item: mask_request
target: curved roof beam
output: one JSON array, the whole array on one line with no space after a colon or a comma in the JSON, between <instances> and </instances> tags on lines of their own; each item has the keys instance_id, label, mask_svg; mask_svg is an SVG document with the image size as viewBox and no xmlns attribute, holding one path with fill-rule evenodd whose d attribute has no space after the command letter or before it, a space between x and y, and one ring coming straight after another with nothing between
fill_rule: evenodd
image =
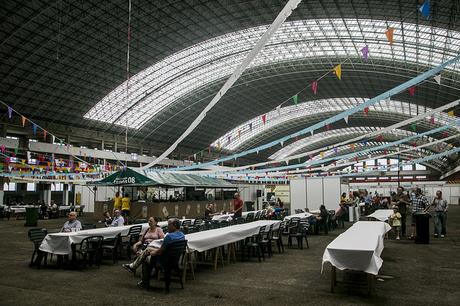
<instances>
[{"instance_id":1,"label":"curved roof beam","mask_svg":"<svg viewBox=\"0 0 460 306\"><path fill-rule=\"evenodd\" d=\"M457 55L460 50L460 32L439 28L402 22L398 22L395 32L395 44L389 45L384 34L388 26L387 21L367 19L311 19L286 22L274 35L249 68L309 58L361 58L360 52L356 44L368 45L370 50L370 62L375 59L410 64L433 66L441 63L445 58ZM229 75L242 60L269 26L265 25L233 32L204 41L171 55L136 74L129 81L129 96L127 95L126 82L122 83L100 101L85 114L85 118L121 125L126 125L131 128L140 129L147 121L182 97L207 84ZM459 71L460 67L456 66L450 69ZM425 40L418 40L424 36Z\"/></svg>"},{"instance_id":2,"label":"curved roof beam","mask_svg":"<svg viewBox=\"0 0 460 306\"><path fill-rule=\"evenodd\" d=\"M249 141L261 135L268 130L281 126L292 120L308 116L315 115L327 112L342 112L369 99L349 97L351 98L334 98L309 101L295 105L283 107L278 110L274 110L266 113L266 123L264 124L260 116L254 118L233 129L210 144L215 147L220 147L227 150L236 151L243 145ZM417 116L420 112L408 103L394 100L384 101L369 107L369 112L379 112L392 113L400 115L405 115L409 117ZM441 112L435 115L437 124L445 125L453 119L446 114ZM430 112L431 108L426 108L423 112ZM277 160L280 156L273 157L276 153L270 157ZM280 151L287 149L288 145Z\"/></svg>"}]
</instances>

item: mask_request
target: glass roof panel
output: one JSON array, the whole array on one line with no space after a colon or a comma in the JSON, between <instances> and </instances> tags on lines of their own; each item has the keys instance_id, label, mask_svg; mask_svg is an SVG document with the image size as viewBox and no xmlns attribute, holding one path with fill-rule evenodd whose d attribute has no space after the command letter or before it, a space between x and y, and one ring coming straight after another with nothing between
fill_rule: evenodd
<instances>
[{"instance_id":1,"label":"glass roof panel","mask_svg":"<svg viewBox=\"0 0 460 306\"><path fill-rule=\"evenodd\" d=\"M249 67L274 64L295 60L303 60L311 58L343 57L358 58L362 56L355 46L368 45L370 58L430 65L437 65L444 59L457 55L460 51L460 33L438 28L397 22L394 35L395 43L390 46L383 35L387 27L387 22L382 20L358 19L316 19L285 22ZM264 25L230 33L210 39L180 51L169 56L131 77L128 92L126 81L113 90L85 114L85 118L127 126L138 129L154 116L170 105L193 91L209 83L230 75L267 29L269 25ZM427 39L416 39L425 34ZM402 35L401 26L404 30L404 39ZM460 70L456 65L453 69ZM449 33L450 39L445 39Z\"/></svg>"},{"instance_id":2,"label":"glass roof panel","mask_svg":"<svg viewBox=\"0 0 460 306\"><path fill-rule=\"evenodd\" d=\"M283 107L278 110L272 110L266 114L266 121L264 125L261 116L256 117L231 130L213 142L211 146L232 151L238 150L240 146L266 131L273 128L282 126L291 120L304 117L323 113L327 111L334 112L339 112L363 102L368 99L351 97L349 98L333 98L309 101L295 105ZM409 103L392 100L389 101L382 101L374 105L369 107L369 111L381 111L389 113L402 114L408 116L418 116L416 107L410 107ZM444 125L451 122L456 119L442 112L435 116L437 123ZM368 127L361 127L362 131L368 131ZM422 112L427 112L432 109L427 108ZM429 121L430 117L425 118Z\"/></svg>"}]
</instances>

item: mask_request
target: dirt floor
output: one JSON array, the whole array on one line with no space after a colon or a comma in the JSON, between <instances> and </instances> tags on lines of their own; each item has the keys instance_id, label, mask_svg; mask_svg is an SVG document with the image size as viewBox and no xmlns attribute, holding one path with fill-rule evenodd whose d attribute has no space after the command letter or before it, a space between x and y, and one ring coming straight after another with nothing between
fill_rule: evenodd
<instances>
[{"instance_id":1,"label":"dirt floor","mask_svg":"<svg viewBox=\"0 0 460 306\"><path fill-rule=\"evenodd\" d=\"M330 266L326 265L321 275L322 255L327 244L344 230L335 230L326 235L310 236L310 249L289 249L283 254L276 254L262 263L254 261L226 265L215 272L207 268L199 268L195 280L187 280L184 291L174 282L169 296L163 293L163 282L152 281L152 285L159 289L144 291L135 286L140 276L134 277L120 267L127 259L122 260L115 266L107 258L100 268L88 268L82 271L55 268L55 261L47 268L36 269L28 266L33 247L27 236L27 228L22 220L0 221L0 261L2 273L0 280L0 305L145 305L149 304L168 305L328 305L380 304L395 305L460 305L460 294L458 287L460 280L460 207L450 207L448 218L448 236L443 239L432 238L430 245L417 245L408 240L385 240L385 248L382 255L384 262L380 274L389 277L375 283L375 292L369 298L359 286L339 286L334 294L330 292ZM58 230L65 218L50 220L39 220L39 227L45 227L50 232ZM91 222L91 215L80 218Z\"/></svg>"}]
</instances>

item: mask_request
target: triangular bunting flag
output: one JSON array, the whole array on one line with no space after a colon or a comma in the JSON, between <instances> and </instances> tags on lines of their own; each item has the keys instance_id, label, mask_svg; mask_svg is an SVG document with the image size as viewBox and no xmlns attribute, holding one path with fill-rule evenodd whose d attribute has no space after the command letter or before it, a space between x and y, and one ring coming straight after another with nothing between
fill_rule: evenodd
<instances>
[{"instance_id":1,"label":"triangular bunting flag","mask_svg":"<svg viewBox=\"0 0 460 306\"><path fill-rule=\"evenodd\" d=\"M266 122L266 114L262 115L261 118L264 125Z\"/></svg>"},{"instance_id":2,"label":"triangular bunting flag","mask_svg":"<svg viewBox=\"0 0 460 306\"><path fill-rule=\"evenodd\" d=\"M241 136L241 130L238 130L238 137L240 140Z\"/></svg>"},{"instance_id":3,"label":"triangular bunting flag","mask_svg":"<svg viewBox=\"0 0 460 306\"><path fill-rule=\"evenodd\" d=\"M297 94L292 97L293 101L293 102L296 106L298 102L298 94Z\"/></svg>"},{"instance_id":4,"label":"triangular bunting flag","mask_svg":"<svg viewBox=\"0 0 460 306\"><path fill-rule=\"evenodd\" d=\"M33 127L33 134L36 135L37 133L37 126L34 122Z\"/></svg>"},{"instance_id":5,"label":"triangular bunting flag","mask_svg":"<svg viewBox=\"0 0 460 306\"><path fill-rule=\"evenodd\" d=\"M365 115L367 116L369 112L369 107L365 107L364 110L363 109Z\"/></svg>"},{"instance_id":6,"label":"triangular bunting flag","mask_svg":"<svg viewBox=\"0 0 460 306\"><path fill-rule=\"evenodd\" d=\"M448 116L453 117L455 116L454 110L450 111L446 114L448 114Z\"/></svg>"},{"instance_id":7,"label":"triangular bunting flag","mask_svg":"<svg viewBox=\"0 0 460 306\"><path fill-rule=\"evenodd\" d=\"M438 85L441 85L441 74L440 74L436 76L434 76L434 80L436 81Z\"/></svg>"},{"instance_id":8,"label":"triangular bunting flag","mask_svg":"<svg viewBox=\"0 0 460 306\"><path fill-rule=\"evenodd\" d=\"M393 39L394 29L393 27L389 27L385 33L386 36L390 44L393 44L394 40Z\"/></svg>"},{"instance_id":9,"label":"triangular bunting flag","mask_svg":"<svg viewBox=\"0 0 460 306\"><path fill-rule=\"evenodd\" d=\"M341 80L342 71L341 66L341 64L338 65L334 67L334 72L339 80Z\"/></svg>"},{"instance_id":10,"label":"triangular bunting flag","mask_svg":"<svg viewBox=\"0 0 460 306\"><path fill-rule=\"evenodd\" d=\"M282 148L284 144L284 141L282 141L280 142L281 146Z\"/></svg>"},{"instance_id":11,"label":"triangular bunting flag","mask_svg":"<svg viewBox=\"0 0 460 306\"><path fill-rule=\"evenodd\" d=\"M435 118L433 114L430 119L430 123L433 124L435 124Z\"/></svg>"},{"instance_id":12,"label":"triangular bunting flag","mask_svg":"<svg viewBox=\"0 0 460 306\"><path fill-rule=\"evenodd\" d=\"M252 128L253 124L251 123L249 123L249 128L251 132L252 130Z\"/></svg>"},{"instance_id":13,"label":"triangular bunting flag","mask_svg":"<svg viewBox=\"0 0 460 306\"><path fill-rule=\"evenodd\" d=\"M316 96L317 92L318 82L316 81L314 81L311 86L313 92Z\"/></svg>"},{"instance_id":14,"label":"triangular bunting flag","mask_svg":"<svg viewBox=\"0 0 460 306\"><path fill-rule=\"evenodd\" d=\"M46 142L47 132L46 130L45 130L43 130L43 137Z\"/></svg>"},{"instance_id":15,"label":"triangular bunting flag","mask_svg":"<svg viewBox=\"0 0 460 306\"><path fill-rule=\"evenodd\" d=\"M416 123L412 123L411 126L412 131L415 132L416 132Z\"/></svg>"},{"instance_id":16,"label":"triangular bunting flag","mask_svg":"<svg viewBox=\"0 0 460 306\"><path fill-rule=\"evenodd\" d=\"M349 118L350 117L346 116L345 115L344 120L346 123L347 124L348 124L348 120Z\"/></svg>"},{"instance_id":17,"label":"triangular bunting flag","mask_svg":"<svg viewBox=\"0 0 460 306\"><path fill-rule=\"evenodd\" d=\"M430 2L431 1L427 0L423 3L424 4L420 6L419 10L424 17L428 19L429 19L430 15Z\"/></svg>"},{"instance_id":18,"label":"triangular bunting flag","mask_svg":"<svg viewBox=\"0 0 460 306\"><path fill-rule=\"evenodd\" d=\"M276 110L279 117L281 115L280 112L281 105L278 105L276 108Z\"/></svg>"},{"instance_id":19,"label":"triangular bunting flag","mask_svg":"<svg viewBox=\"0 0 460 306\"><path fill-rule=\"evenodd\" d=\"M25 126L26 118L27 117L21 116L22 122L22 126L24 127Z\"/></svg>"},{"instance_id":20,"label":"triangular bunting flag","mask_svg":"<svg viewBox=\"0 0 460 306\"><path fill-rule=\"evenodd\" d=\"M410 86L409 91L410 96L414 96L415 94L415 87L411 87Z\"/></svg>"},{"instance_id":21,"label":"triangular bunting flag","mask_svg":"<svg viewBox=\"0 0 460 306\"><path fill-rule=\"evenodd\" d=\"M310 132L312 137L314 135L314 131L313 130Z\"/></svg>"},{"instance_id":22,"label":"triangular bunting flag","mask_svg":"<svg viewBox=\"0 0 460 306\"><path fill-rule=\"evenodd\" d=\"M360 50L362 54L364 61L366 61L367 63L369 51L369 47L367 45Z\"/></svg>"}]
</instances>

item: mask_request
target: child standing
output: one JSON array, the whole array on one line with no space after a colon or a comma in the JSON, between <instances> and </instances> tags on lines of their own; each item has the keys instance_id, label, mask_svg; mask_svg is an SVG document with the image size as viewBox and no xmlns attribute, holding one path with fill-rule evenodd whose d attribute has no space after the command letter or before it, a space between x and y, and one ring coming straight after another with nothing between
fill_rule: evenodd
<instances>
[{"instance_id":1,"label":"child standing","mask_svg":"<svg viewBox=\"0 0 460 306\"><path fill-rule=\"evenodd\" d=\"M391 224L396 234L396 240L400 240L400 236L401 220L401 215L398 210L398 208L397 206L393 206L393 213L390 217Z\"/></svg>"}]
</instances>

